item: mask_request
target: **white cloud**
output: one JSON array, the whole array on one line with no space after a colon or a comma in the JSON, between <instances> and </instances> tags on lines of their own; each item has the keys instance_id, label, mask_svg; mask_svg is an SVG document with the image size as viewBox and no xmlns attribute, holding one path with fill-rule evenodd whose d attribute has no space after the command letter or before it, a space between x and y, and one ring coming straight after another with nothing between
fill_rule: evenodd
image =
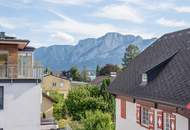
<instances>
[{"instance_id":1,"label":"white cloud","mask_svg":"<svg viewBox=\"0 0 190 130\"><path fill-rule=\"evenodd\" d=\"M190 13L190 6L183 6L181 7L175 7L175 9L177 12L184 13Z\"/></svg>"},{"instance_id":2,"label":"white cloud","mask_svg":"<svg viewBox=\"0 0 190 130\"><path fill-rule=\"evenodd\" d=\"M163 3L163 0L157 0L155 1L151 0L153 1L147 0L117 0L123 2L124 4L135 5L136 7L138 6L140 8L147 9L145 10L158 11L165 11L172 10L179 13L190 13L190 6L181 6L174 4L176 0L165 0Z\"/></svg>"},{"instance_id":3,"label":"white cloud","mask_svg":"<svg viewBox=\"0 0 190 130\"><path fill-rule=\"evenodd\" d=\"M75 40L73 36L69 34L62 32L58 32L56 33L51 35L52 38L54 39L52 40L59 41L66 43L73 43Z\"/></svg>"},{"instance_id":4,"label":"white cloud","mask_svg":"<svg viewBox=\"0 0 190 130\"><path fill-rule=\"evenodd\" d=\"M14 29L16 27L14 25L10 23L4 22L4 20L0 19L0 30L1 28Z\"/></svg>"},{"instance_id":5,"label":"white cloud","mask_svg":"<svg viewBox=\"0 0 190 130\"><path fill-rule=\"evenodd\" d=\"M12 29L21 28L30 27L31 26L31 22L26 19L17 17L0 17L0 28ZM22 23L23 24L18 24L18 23Z\"/></svg>"},{"instance_id":6,"label":"white cloud","mask_svg":"<svg viewBox=\"0 0 190 130\"><path fill-rule=\"evenodd\" d=\"M156 23L162 26L169 27L188 27L189 25L187 22L178 20L173 20L162 18L161 18L157 20Z\"/></svg>"},{"instance_id":7,"label":"white cloud","mask_svg":"<svg viewBox=\"0 0 190 130\"><path fill-rule=\"evenodd\" d=\"M97 3L103 0L44 0L44 1L56 4L66 4L79 5L87 4L92 3Z\"/></svg>"},{"instance_id":8,"label":"white cloud","mask_svg":"<svg viewBox=\"0 0 190 130\"><path fill-rule=\"evenodd\" d=\"M110 5L106 6L98 11L98 12L95 13L95 16L107 18L112 19L118 20L129 21L137 23L141 23L143 22L143 18L138 11L133 8L130 7L126 4L119 4L117 5Z\"/></svg>"},{"instance_id":9,"label":"white cloud","mask_svg":"<svg viewBox=\"0 0 190 130\"><path fill-rule=\"evenodd\" d=\"M68 17L57 12L53 11L50 12L54 13L57 16L61 18L61 20L54 20L49 22L45 27L46 28L49 30L63 31L69 33L81 36L95 37L103 35L108 32L119 32L120 30L120 29L112 25L108 24L103 24L91 23L81 22L74 19Z\"/></svg>"},{"instance_id":10,"label":"white cloud","mask_svg":"<svg viewBox=\"0 0 190 130\"><path fill-rule=\"evenodd\" d=\"M78 40L85 38L95 37L96 38L104 35L108 32L118 32L124 34L130 34L139 35L145 38L151 38L156 36L155 34L146 32L138 28L138 29L133 28L132 30L128 31L130 29L122 28L117 26L117 27L111 24L102 24L85 22L79 21L64 15L60 13L55 11L49 10L52 13L62 19L58 20L55 20L51 21L46 25L44 25L44 29L42 30L46 30L50 33L64 32L64 33L71 34L75 39L75 43L72 44L76 44Z\"/></svg>"}]
</instances>

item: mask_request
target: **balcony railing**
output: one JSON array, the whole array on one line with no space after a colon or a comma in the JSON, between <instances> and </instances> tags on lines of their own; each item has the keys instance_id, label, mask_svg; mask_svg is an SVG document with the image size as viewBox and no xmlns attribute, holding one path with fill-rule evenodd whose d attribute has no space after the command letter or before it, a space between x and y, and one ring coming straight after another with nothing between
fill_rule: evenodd
<instances>
[{"instance_id":1,"label":"balcony railing","mask_svg":"<svg viewBox=\"0 0 190 130\"><path fill-rule=\"evenodd\" d=\"M42 76L43 72L43 68L39 66L20 66L16 64L0 64L0 79L4 79L8 78L13 79L26 78L31 79L29 78L34 79L40 79Z\"/></svg>"}]
</instances>

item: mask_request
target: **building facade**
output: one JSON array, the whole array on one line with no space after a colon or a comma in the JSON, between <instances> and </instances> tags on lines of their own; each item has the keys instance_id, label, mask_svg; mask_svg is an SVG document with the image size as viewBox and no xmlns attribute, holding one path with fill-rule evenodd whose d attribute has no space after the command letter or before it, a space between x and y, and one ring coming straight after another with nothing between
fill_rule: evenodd
<instances>
[{"instance_id":1,"label":"building facade","mask_svg":"<svg viewBox=\"0 0 190 130\"><path fill-rule=\"evenodd\" d=\"M66 98L71 87L70 80L69 80L65 78L60 77L53 75L49 74L49 75L44 76L42 80L42 85L43 91L47 92L45 93L52 91L56 91L62 94Z\"/></svg>"},{"instance_id":2,"label":"building facade","mask_svg":"<svg viewBox=\"0 0 190 130\"><path fill-rule=\"evenodd\" d=\"M0 34L0 128L3 130L40 130L40 119L41 91L40 80L42 69L33 66L33 62L32 53L34 49L33 47L28 47L29 40L21 40L14 37L10 37L5 35L2 31Z\"/></svg>"},{"instance_id":3,"label":"building facade","mask_svg":"<svg viewBox=\"0 0 190 130\"><path fill-rule=\"evenodd\" d=\"M42 99L41 114L41 118L44 118L51 119L49 118L53 119L53 104L57 102L56 101L45 93L42 93Z\"/></svg>"},{"instance_id":4,"label":"building facade","mask_svg":"<svg viewBox=\"0 0 190 130\"><path fill-rule=\"evenodd\" d=\"M127 70L121 73L110 85L109 90L116 98L116 130L190 130L190 48L190 29L186 29L180 31L166 34L157 40L140 54L129 63Z\"/></svg>"},{"instance_id":5,"label":"building facade","mask_svg":"<svg viewBox=\"0 0 190 130\"><path fill-rule=\"evenodd\" d=\"M42 98L41 113L41 130L46 130L57 129L58 127L58 126L55 120L54 121L53 110L53 104L58 102L56 102L56 101L45 93L42 93Z\"/></svg>"},{"instance_id":6,"label":"building facade","mask_svg":"<svg viewBox=\"0 0 190 130\"><path fill-rule=\"evenodd\" d=\"M155 108L152 103L152 107L151 105L144 104L145 102L138 101L138 103L134 103L130 98L119 97L117 98L116 99L116 130L123 130L127 129L134 130L189 130L189 118L185 115L177 113L175 110L171 110L175 108L166 108L168 107L162 108ZM147 116L144 116L143 112L147 112ZM137 117L138 113L139 113L140 116L138 117L142 119L139 119ZM139 111L139 107L141 109L141 113L138 112ZM153 123L150 124L151 120L152 118ZM146 110L144 111L143 109L145 108ZM126 103L121 103L124 102ZM127 106L122 106L125 105ZM147 123L142 123L145 122ZM159 119L160 117L160 121Z\"/></svg>"}]
</instances>

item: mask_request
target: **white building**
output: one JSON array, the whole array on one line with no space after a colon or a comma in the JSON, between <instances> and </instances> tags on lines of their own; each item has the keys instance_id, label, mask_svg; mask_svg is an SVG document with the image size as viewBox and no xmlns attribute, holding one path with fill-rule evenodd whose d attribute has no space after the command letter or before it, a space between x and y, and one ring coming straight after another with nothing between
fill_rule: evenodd
<instances>
[{"instance_id":1,"label":"white building","mask_svg":"<svg viewBox=\"0 0 190 130\"><path fill-rule=\"evenodd\" d=\"M32 53L35 48L27 47L29 40L22 40L11 37L6 36L2 31L0 34L0 129L3 130L40 130L40 120L41 92L40 81L41 68L36 68L33 65L33 60Z\"/></svg>"},{"instance_id":2,"label":"white building","mask_svg":"<svg viewBox=\"0 0 190 130\"><path fill-rule=\"evenodd\" d=\"M163 35L161 38L156 41L135 58L129 63L126 71L121 73L110 85L109 90L116 98L116 130L190 130L190 29L180 31Z\"/></svg>"}]
</instances>

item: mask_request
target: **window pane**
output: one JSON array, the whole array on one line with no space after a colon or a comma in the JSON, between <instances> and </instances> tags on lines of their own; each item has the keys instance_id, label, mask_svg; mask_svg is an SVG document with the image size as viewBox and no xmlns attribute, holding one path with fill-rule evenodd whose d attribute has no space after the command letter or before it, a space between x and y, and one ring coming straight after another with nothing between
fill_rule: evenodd
<instances>
[{"instance_id":1,"label":"window pane","mask_svg":"<svg viewBox=\"0 0 190 130\"><path fill-rule=\"evenodd\" d=\"M143 107L142 108L142 112L141 113L142 117L141 115L142 125L147 126L149 125L149 116L148 109Z\"/></svg>"},{"instance_id":2,"label":"window pane","mask_svg":"<svg viewBox=\"0 0 190 130\"><path fill-rule=\"evenodd\" d=\"M170 114L166 113L164 113L164 130L170 130Z\"/></svg>"},{"instance_id":3,"label":"window pane","mask_svg":"<svg viewBox=\"0 0 190 130\"><path fill-rule=\"evenodd\" d=\"M0 109L3 109L3 101L4 97L2 96L4 96L3 92L4 94L3 90L3 86L0 86Z\"/></svg>"}]
</instances>

